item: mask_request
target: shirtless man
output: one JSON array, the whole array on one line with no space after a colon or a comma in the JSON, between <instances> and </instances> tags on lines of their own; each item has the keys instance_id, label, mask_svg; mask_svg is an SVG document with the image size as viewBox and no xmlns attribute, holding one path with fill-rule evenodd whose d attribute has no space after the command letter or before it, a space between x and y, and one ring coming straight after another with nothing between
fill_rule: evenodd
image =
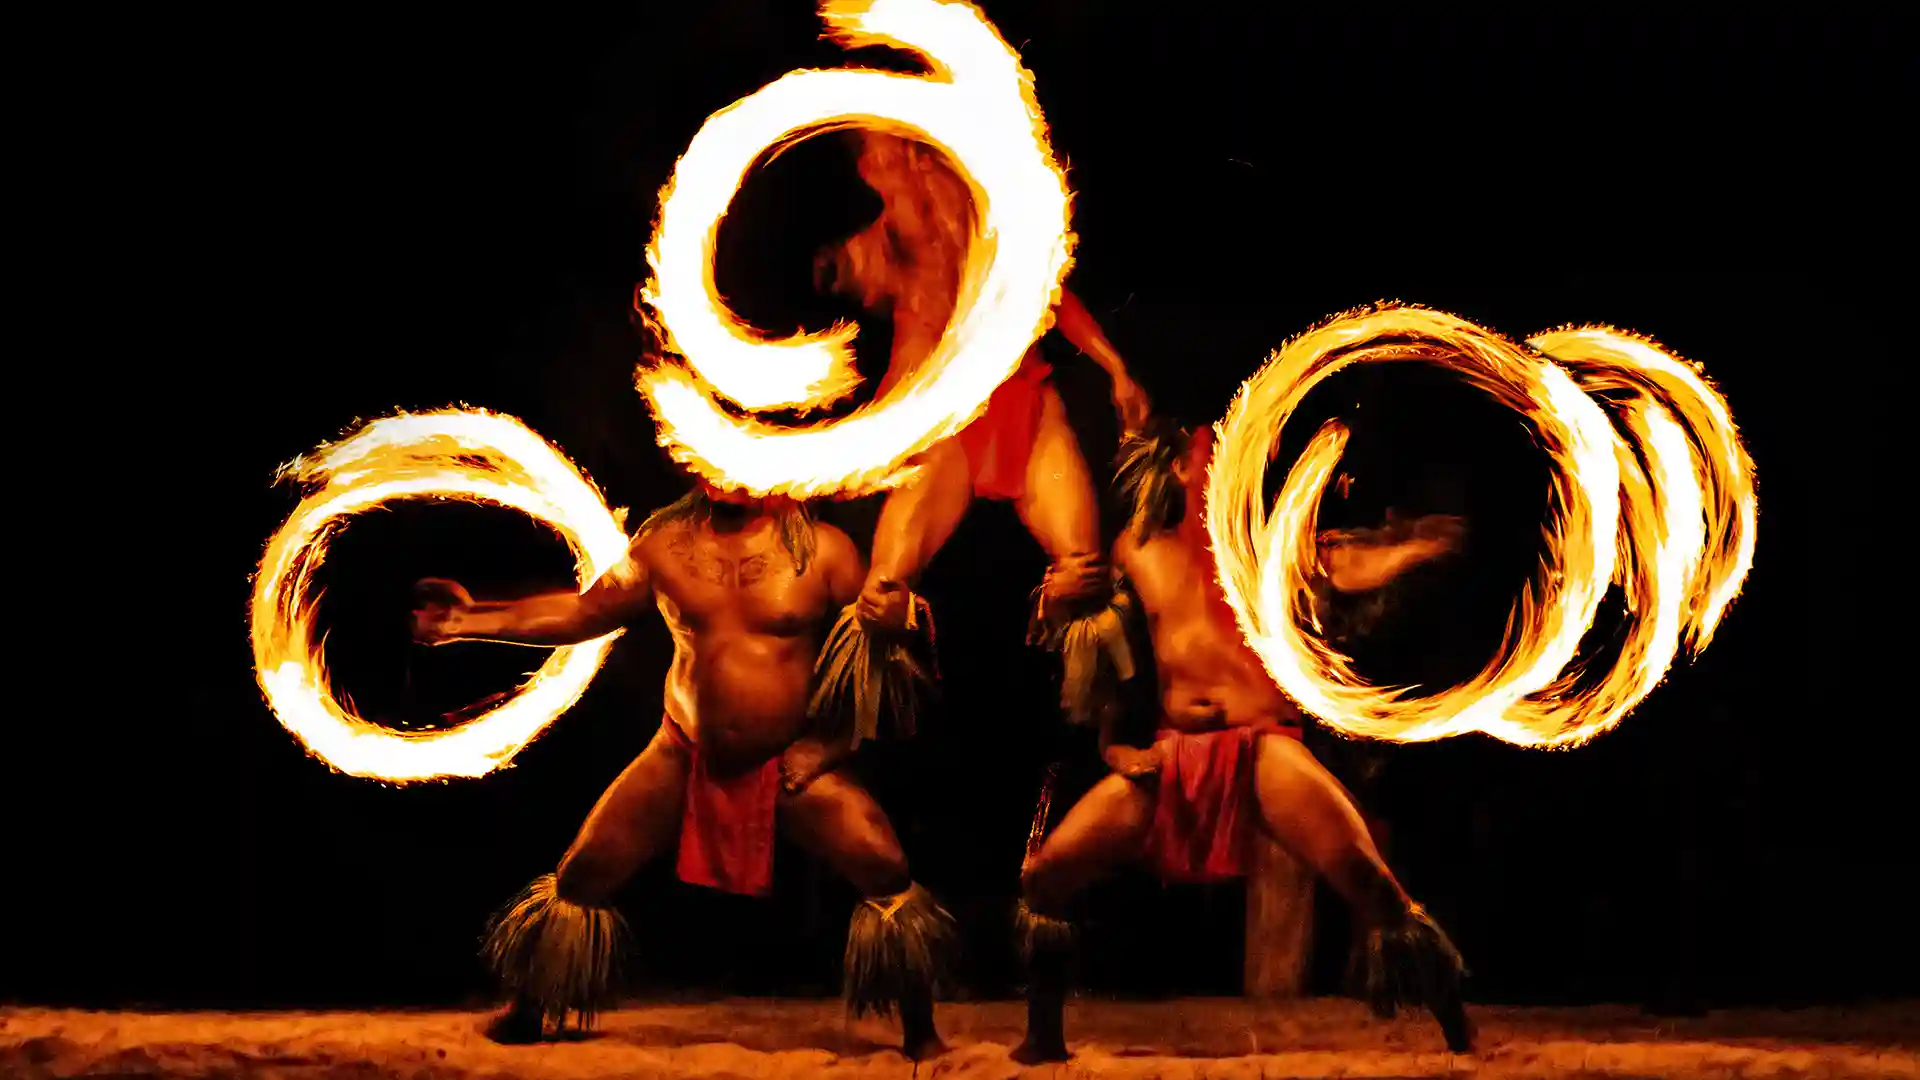
<instances>
[{"instance_id":1,"label":"shirtless man","mask_svg":"<svg viewBox=\"0 0 1920 1080\"><path fill-rule=\"evenodd\" d=\"M857 615L867 627L900 631L918 601L911 590L977 498L1012 502L1023 524L1046 552L1052 564L1035 596L1028 640L1062 654L1066 672L1062 703L1075 721L1092 722L1098 692L1131 675L1122 616L1102 552L1098 494L1037 341L1016 373L995 391L984 414L955 437L938 443L914 460L919 472L913 482L888 494L876 527L873 561L860 593ZM881 217L843 244L823 254L819 268L823 285L891 318L894 332L891 361L881 394L930 355L948 327L974 226L968 185L928 147L896 136L860 131L859 172L882 201ZM1151 404L1092 315L1073 293L1062 290L1054 327L1111 376L1114 406L1128 431L1146 420Z\"/></svg>"},{"instance_id":2,"label":"shirtless man","mask_svg":"<svg viewBox=\"0 0 1920 1080\"><path fill-rule=\"evenodd\" d=\"M677 869L682 881L741 894L764 895L770 890L774 822L852 881L864 898L854 910L846 954L846 998L854 1014L900 1012L906 1054L915 1060L943 1049L933 1023L934 984L953 926L949 916L911 876L899 842L881 808L855 781L832 770L844 755L845 737L808 729L809 690L822 632L857 593L866 567L849 537L789 502L750 500L704 486L654 515L637 531L626 558L582 594L568 591L504 601L476 601L453 581L422 581L414 621L416 639L433 644L479 640L552 647L583 642L627 626L655 606L672 631L676 649L664 691L665 716L651 742L603 794L556 870L535 880L493 923L485 951L513 1001L489 1032L503 1043L539 1041L574 1014L584 1029L609 998L622 922L610 905L614 892L646 861L677 845Z\"/></svg>"},{"instance_id":3,"label":"shirtless man","mask_svg":"<svg viewBox=\"0 0 1920 1080\"><path fill-rule=\"evenodd\" d=\"M1216 882L1245 876L1254 825L1316 870L1349 902L1369 929L1369 994L1377 1014L1391 1016L1399 1003L1425 1005L1438 1018L1450 1050L1468 1052L1473 1040L1458 988L1464 969L1448 938L1404 891L1380 856L1352 799L1301 743L1301 717L1247 645L1217 583L1201 498L1212 431L1191 435L1168 428L1128 441L1116 482L1133 502L1133 518L1113 555L1146 610L1161 690L1159 733L1147 748L1123 745L1114 733L1115 712L1102 721L1101 750L1112 772L1076 804L1022 868L1021 945L1029 966L1029 1019L1026 1039L1013 1056L1024 1064L1067 1059L1063 1022L1073 935L1065 915L1072 899L1095 879L1129 858L1143 856L1166 882ZM1322 565L1336 590L1356 591L1378 587L1412 566L1453 548L1460 523L1434 521L1413 537L1323 536Z\"/></svg>"}]
</instances>

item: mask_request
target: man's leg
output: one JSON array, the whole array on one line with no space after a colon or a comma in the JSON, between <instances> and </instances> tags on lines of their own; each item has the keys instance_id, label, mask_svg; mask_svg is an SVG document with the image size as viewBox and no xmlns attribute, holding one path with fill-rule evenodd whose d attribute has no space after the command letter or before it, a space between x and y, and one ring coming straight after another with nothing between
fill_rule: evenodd
<instances>
[{"instance_id":1,"label":"man's leg","mask_svg":"<svg viewBox=\"0 0 1920 1080\"><path fill-rule=\"evenodd\" d=\"M1273 839L1313 867L1346 899L1369 929L1369 990L1376 1012L1389 1017L1399 1002L1418 1003L1430 1009L1441 1025L1450 1050L1470 1053L1473 1036L1458 987L1464 972L1457 953L1444 934L1405 892L1381 857L1351 796L1299 740L1280 734L1264 734L1257 743L1255 785L1261 821Z\"/></svg>"},{"instance_id":2,"label":"man's leg","mask_svg":"<svg viewBox=\"0 0 1920 1080\"><path fill-rule=\"evenodd\" d=\"M1116 683L1132 677L1133 666L1126 634L1125 616L1103 556L1098 494L1062 401L1050 384L1041 388L1041 410L1033 447L1027 463L1024 490L1015 505L1020 519L1049 557L1051 563L1030 628L1029 639L1060 653L1064 668L1062 703L1074 723L1094 723L1101 708L1111 702Z\"/></svg>"},{"instance_id":3,"label":"man's leg","mask_svg":"<svg viewBox=\"0 0 1920 1080\"><path fill-rule=\"evenodd\" d=\"M868 582L895 582L911 588L956 529L972 503L972 485L966 453L957 439L946 439L927 450L912 462L919 470L912 481L888 493L877 522Z\"/></svg>"},{"instance_id":4,"label":"man's leg","mask_svg":"<svg viewBox=\"0 0 1920 1080\"><path fill-rule=\"evenodd\" d=\"M934 1022L934 996L942 977L954 933L953 921L926 890L912 881L906 858L888 818L872 797L853 780L835 772L816 778L798 793L781 792L777 819L792 838L847 878L862 895L852 915L846 952L845 997L855 1017L871 1011L884 1016L898 1008L903 1031L903 1051L911 1060L922 1060L945 1051Z\"/></svg>"},{"instance_id":5,"label":"man's leg","mask_svg":"<svg viewBox=\"0 0 1920 1080\"><path fill-rule=\"evenodd\" d=\"M610 904L613 893L653 856L671 846L681 819L690 757L667 719L650 743L602 795L554 873L537 878L493 923L486 942L486 955L512 997L510 1008L488 1029L491 1036L501 1042L530 1042L543 1038L549 1021L563 1028L569 1012L575 1013L584 1029L612 991L621 924Z\"/></svg>"},{"instance_id":6,"label":"man's leg","mask_svg":"<svg viewBox=\"0 0 1920 1080\"><path fill-rule=\"evenodd\" d=\"M898 640L871 628L869 601L886 611L893 603L920 604L910 594L926 568L955 531L973 501L967 458L957 439L948 439L928 449L912 461L918 472L910 482L886 495L876 522L870 566L861 590L862 602L842 611L824 641L811 707L816 713L850 711L861 738L875 736L883 701L896 702L895 723L903 734L912 733L916 701L933 681L923 666L909 660ZM912 623L914 607L903 608L904 621Z\"/></svg>"},{"instance_id":7,"label":"man's leg","mask_svg":"<svg viewBox=\"0 0 1920 1080\"><path fill-rule=\"evenodd\" d=\"M1022 1064L1068 1060L1064 1038L1064 1004L1071 983L1073 935L1066 911L1074 897L1109 871L1140 853L1155 813L1152 790L1116 773L1103 779L1077 803L1022 869L1022 900L1019 914L1021 951L1027 966L1028 1025L1025 1040L1011 1055Z\"/></svg>"},{"instance_id":8,"label":"man's leg","mask_svg":"<svg viewBox=\"0 0 1920 1080\"><path fill-rule=\"evenodd\" d=\"M1102 552L1099 502L1094 482L1060 396L1052 385L1042 386L1038 428L1027 466L1023 496L1016 503L1016 510L1027 529L1055 563L1071 558L1099 558Z\"/></svg>"}]
</instances>

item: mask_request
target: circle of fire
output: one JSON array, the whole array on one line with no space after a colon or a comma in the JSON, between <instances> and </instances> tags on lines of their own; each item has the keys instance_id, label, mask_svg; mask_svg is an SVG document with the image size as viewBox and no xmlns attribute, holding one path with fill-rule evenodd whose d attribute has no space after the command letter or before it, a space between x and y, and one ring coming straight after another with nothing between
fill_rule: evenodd
<instances>
[{"instance_id":1,"label":"circle of fire","mask_svg":"<svg viewBox=\"0 0 1920 1080\"><path fill-rule=\"evenodd\" d=\"M652 276L640 293L669 350L685 362L643 365L636 381L657 419L659 442L678 460L717 486L801 498L869 492L898 484L910 474L907 459L959 431L982 412L993 389L1015 372L1027 348L1046 330L1071 258L1070 195L1035 99L1032 76L995 29L973 5L946 0L829 0L820 9L830 37L848 47L886 45L916 54L932 72L925 76L853 69L794 71L711 116L692 140L662 192L659 219L647 256ZM729 311L714 281L714 256L719 224L749 170L768 150L774 154L813 134L856 127L881 130L929 143L945 153L971 188L978 219L953 316L933 353L885 395L838 421L801 428L776 426L754 414L774 410L813 411L845 398L859 383L850 346L857 329L850 324L776 341L760 336ZM738 417L721 408L723 399L747 413Z\"/></svg>"},{"instance_id":2,"label":"circle of fire","mask_svg":"<svg viewBox=\"0 0 1920 1080\"><path fill-rule=\"evenodd\" d=\"M1757 510L1751 465L1724 398L1689 364L1642 336L1600 326L1561 328L1517 344L1457 317L1412 306L1384 305L1345 313L1287 342L1243 385L1216 430L1217 446L1207 483L1207 524L1222 586L1246 638L1280 686L1309 713L1346 735L1402 742L1427 741L1477 731L1523 747L1572 747L1611 728L1660 683L1679 649L1703 650L1752 566ZM1534 583L1517 599L1499 655L1470 680L1436 694L1412 698L1410 688L1370 686L1353 671L1350 660L1318 636L1309 575L1316 561L1317 509L1349 436L1337 419L1322 425L1291 469L1272 508L1262 504L1263 481L1278 435L1308 390L1353 363L1419 361L1443 367L1525 416L1552 466L1544 553ZM1607 588L1620 583L1631 613L1619 657L1598 676L1578 653ZM1617 413L1613 421L1591 394L1604 394Z\"/></svg>"},{"instance_id":3,"label":"circle of fire","mask_svg":"<svg viewBox=\"0 0 1920 1080\"><path fill-rule=\"evenodd\" d=\"M250 608L251 638L257 679L275 716L310 752L344 774L396 782L482 776L505 765L580 697L604 660L618 632L576 646L556 648L538 670L506 700L471 720L443 731L408 734L355 717L329 690L322 640L314 634L320 592L312 582L333 537L349 517L399 499L456 499L516 509L555 529L574 551L583 588L623 559L629 546L620 515L610 510L594 485L559 452L516 419L483 411L447 410L388 417L290 464L282 471L309 491L270 541L256 575Z\"/></svg>"}]
</instances>

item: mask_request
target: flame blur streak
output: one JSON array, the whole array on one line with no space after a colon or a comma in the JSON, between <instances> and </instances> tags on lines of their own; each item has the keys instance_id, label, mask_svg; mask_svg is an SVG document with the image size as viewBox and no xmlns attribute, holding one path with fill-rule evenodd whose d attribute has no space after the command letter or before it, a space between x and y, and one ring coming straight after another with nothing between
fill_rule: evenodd
<instances>
[{"instance_id":1,"label":"flame blur streak","mask_svg":"<svg viewBox=\"0 0 1920 1080\"><path fill-rule=\"evenodd\" d=\"M1603 326L1568 327L1535 336L1528 342L1571 372L1590 391L1629 395L1628 424L1650 424L1655 430L1635 440L1642 448L1657 445L1659 468L1678 472L1686 461L1688 481L1676 476L1664 485L1664 491L1709 500L1697 510L1687 501L1678 501L1659 515L1670 529L1694 530L1682 544L1701 548L1690 560L1687 586L1670 590L1680 599L1682 644L1695 654L1707 647L1724 613L1739 592L1753 563L1758 513L1752 462L1741 440L1726 401L1693 364L1680 359L1643 336Z\"/></svg>"},{"instance_id":2,"label":"flame blur streak","mask_svg":"<svg viewBox=\"0 0 1920 1080\"><path fill-rule=\"evenodd\" d=\"M583 587L622 560L629 545L618 514L609 510L597 489L565 457L516 419L481 411L447 410L386 417L291 464L281 471L309 492L269 543L255 579L249 616L257 679L276 717L309 751L342 773L397 783L484 775L505 765L582 695L619 633L553 651L544 664L513 696L473 720L437 733L405 733L354 717L330 692L322 642L314 634L319 591L312 582L332 538L348 517L398 499L455 499L516 508L555 529L574 550Z\"/></svg>"},{"instance_id":3,"label":"flame blur streak","mask_svg":"<svg viewBox=\"0 0 1920 1080\"><path fill-rule=\"evenodd\" d=\"M970 4L937 0L828 0L821 9L830 37L848 47L886 45L917 54L933 73L924 77L869 70L813 70L793 72L708 118L679 161L665 190L648 260L653 275L640 294L671 350L686 362L643 366L636 381L657 419L660 441L675 458L719 486L801 498L874 491L900 483L911 473L906 460L963 428L983 411L990 393L1016 370L1027 347L1047 330L1071 258L1070 195L1035 99L1032 77L990 23ZM933 354L885 395L837 422L799 428L776 426L752 414L777 409L815 410L845 398L859 384L850 349L853 326L769 341L738 321L719 294L714 277L714 249L720 222L754 162L813 134L854 127L878 129L933 144L965 175L980 214L953 317ZM743 418L723 410L720 398L748 412Z\"/></svg>"},{"instance_id":4,"label":"flame blur streak","mask_svg":"<svg viewBox=\"0 0 1920 1080\"><path fill-rule=\"evenodd\" d=\"M1571 747L1610 729L1660 683L1680 647L1702 650L1751 568L1756 516L1751 466L1723 398L1690 366L1645 338L1604 327L1569 328L1539 335L1524 347L1451 315L1411 306L1383 305L1342 314L1287 343L1243 386L1216 430L1218 446L1208 480L1208 523L1222 584L1244 634L1278 684L1310 713L1348 735L1404 742L1428 741L1476 731L1525 747ZM1278 435L1308 390L1349 364L1391 361L1441 365L1526 417L1553 468L1540 572L1515 604L1502 647L1485 668L1461 685L1417 698L1407 688L1370 686L1317 634L1310 580L1316 561L1317 508L1344 450L1348 432L1335 420L1323 425L1293 465L1271 510L1261 503L1265 473ZM1597 678L1579 649L1610 583L1621 583L1632 615L1619 656ZM1617 425L1590 394L1604 392L1619 412Z\"/></svg>"}]
</instances>

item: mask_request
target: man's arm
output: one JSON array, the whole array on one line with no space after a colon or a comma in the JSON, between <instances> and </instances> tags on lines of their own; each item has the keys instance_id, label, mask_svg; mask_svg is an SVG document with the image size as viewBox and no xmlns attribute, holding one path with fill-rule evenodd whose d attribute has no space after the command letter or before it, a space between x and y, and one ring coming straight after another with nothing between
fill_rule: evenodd
<instances>
[{"instance_id":1,"label":"man's arm","mask_svg":"<svg viewBox=\"0 0 1920 1080\"><path fill-rule=\"evenodd\" d=\"M1116 739L1122 710L1118 708L1108 708L1099 716L1097 749L1102 760L1114 772L1125 774L1128 762L1125 755L1114 751L1128 749ZM1130 576L1131 557L1138 548L1128 532L1123 531L1121 536L1113 543L1110 553L1113 567L1121 574Z\"/></svg>"},{"instance_id":2,"label":"man's arm","mask_svg":"<svg viewBox=\"0 0 1920 1080\"><path fill-rule=\"evenodd\" d=\"M921 574L952 535L972 503L973 493L967 457L957 438L938 442L914 461L919 475L885 495L873 537L873 559L860 600L860 617L869 626L901 630L906 624L908 592L917 585Z\"/></svg>"},{"instance_id":3,"label":"man's arm","mask_svg":"<svg viewBox=\"0 0 1920 1080\"><path fill-rule=\"evenodd\" d=\"M1117 703L1101 713L1098 724L1098 751L1102 760L1113 772L1135 779L1141 779L1157 773L1161 757L1156 749L1135 747L1120 740L1119 726L1125 711ZM1114 543L1111 549L1112 566L1131 580L1138 580L1134 558L1138 554L1139 544L1130 534L1123 533Z\"/></svg>"},{"instance_id":4,"label":"man's arm","mask_svg":"<svg viewBox=\"0 0 1920 1080\"><path fill-rule=\"evenodd\" d=\"M1127 431L1135 431L1144 426L1151 413L1151 401L1132 378L1122 357L1107 337L1098 322L1075 293L1063 287L1060 301L1055 308L1055 328L1079 350L1107 372L1113 382L1113 399Z\"/></svg>"},{"instance_id":5,"label":"man's arm","mask_svg":"<svg viewBox=\"0 0 1920 1080\"><path fill-rule=\"evenodd\" d=\"M592 640L623 627L653 599L649 572L637 538L624 558L583 593L554 592L505 601L476 601L454 582L426 580L417 587L420 604L414 614L416 639L432 645L459 641L488 641L537 646L565 646Z\"/></svg>"},{"instance_id":6,"label":"man's arm","mask_svg":"<svg viewBox=\"0 0 1920 1080\"><path fill-rule=\"evenodd\" d=\"M1157 775L1161 763L1161 754L1158 746L1137 747L1121 741L1118 728L1123 712L1118 706L1105 710L1098 724L1098 748L1102 761L1114 772L1131 779L1140 780Z\"/></svg>"},{"instance_id":7,"label":"man's arm","mask_svg":"<svg viewBox=\"0 0 1920 1080\"><path fill-rule=\"evenodd\" d=\"M782 755L780 770L783 789L790 795L796 795L805 790L819 777L833 771L853 753L858 732L858 722L829 723L791 745ZM815 542L815 566L823 576L829 595L830 619L858 599L867 571L866 561L848 536L837 527L817 522L814 526Z\"/></svg>"},{"instance_id":8,"label":"man's arm","mask_svg":"<svg viewBox=\"0 0 1920 1080\"><path fill-rule=\"evenodd\" d=\"M1117 572L1131 579L1134 574L1133 558L1138 550L1138 542L1129 534L1123 531L1112 545L1110 552L1111 564Z\"/></svg>"},{"instance_id":9,"label":"man's arm","mask_svg":"<svg viewBox=\"0 0 1920 1080\"><path fill-rule=\"evenodd\" d=\"M840 528L817 522L814 526L816 542L816 557L827 586L832 607L836 611L856 602L867 575L867 563L852 540Z\"/></svg>"},{"instance_id":10,"label":"man's arm","mask_svg":"<svg viewBox=\"0 0 1920 1080\"><path fill-rule=\"evenodd\" d=\"M1063 287L1060 300L1055 307L1055 326L1077 349L1090 358L1111 376L1117 382L1132 381L1123 358L1105 335L1102 327L1076 294Z\"/></svg>"}]
</instances>

